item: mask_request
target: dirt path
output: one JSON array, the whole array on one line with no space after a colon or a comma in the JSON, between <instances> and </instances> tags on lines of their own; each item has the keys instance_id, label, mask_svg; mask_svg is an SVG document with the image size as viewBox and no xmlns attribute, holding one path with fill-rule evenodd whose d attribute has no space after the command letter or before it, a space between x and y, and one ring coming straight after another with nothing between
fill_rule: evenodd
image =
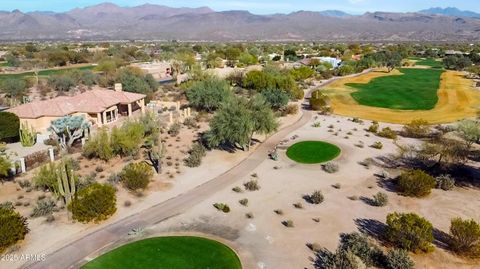
<instances>
[{"instance_id":1,"label":"dirt path","mask_svg":"<svg viewBox=\"0 0 480 269\"><path fill-rule=\"evenodd\" d=\"M46 261L28 264L23 268L36 269L57 269L73 268L86 257L99 250L107 247L124 237L134 228L150 226L182 213L207 198L244 177L257 167L261 162L267 158L268 152L278 144L285 136L301 127L310 121L312 113L308 111L303 111L302 117L297 121L291 125L284 128L270 137L264 142L243 161L223 174L193 189L141 212L130 216L91 233L82 238L60 248L52 253L47 254Z\"/></svg>"}]
</instances>

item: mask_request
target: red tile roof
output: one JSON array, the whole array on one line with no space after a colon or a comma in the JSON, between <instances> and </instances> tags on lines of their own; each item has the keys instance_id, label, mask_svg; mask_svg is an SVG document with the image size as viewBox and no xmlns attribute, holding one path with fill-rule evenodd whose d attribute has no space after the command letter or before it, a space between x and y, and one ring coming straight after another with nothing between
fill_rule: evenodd
<instances>
[{"instance_id":1,"label":"red tile roof","mask_svg":"<svg viewBox=\"0 0 480 269\"><path fill-rule=\"evenodd\" d=\"M79 112L88 113L99 113L110 107L120 104L128 104L145 98L146 96L142 94L102 89L94 89L71 97L63 96L52 99L43 101L35 101L9 109L8 112L11 112L15 114L20 118L33 118L31 119L47 116L60 117Z\"/></svg>"}]
</instances>

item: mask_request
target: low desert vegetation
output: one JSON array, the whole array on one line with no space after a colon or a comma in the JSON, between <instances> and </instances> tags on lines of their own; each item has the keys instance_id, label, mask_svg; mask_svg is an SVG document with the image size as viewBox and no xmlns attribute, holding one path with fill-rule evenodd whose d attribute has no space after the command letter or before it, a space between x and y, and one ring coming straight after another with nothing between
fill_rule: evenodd
<instances>
[{"instance_id":1,"label":"low desert vegetation","mask_svg":"<svg viewBox=\"0 0 480 269\"><path fill-rule=\"evenodd\" d=\"M398 189L403 195L417 197L423 197L429 195L432 189L436 187L437 183L433 177L421 170L411 170L402 173L397 180Z\"/></svg>"},{"instance_id":2,"label":"low desert vegetation","mask_svg":"<svg viewBox=\"0 0 480 269\"><path fill-rule=\"evenodd\" d=\"M433 235L433 227L431 223L425 219L413 213L398 213L393 213L387 215L387 227L385 231L385 240L386 240L397 247L405 250L417 253L433 251L434 247L432 244L434 238Z\"/></svg>"},{"instance_id":3,"label":"low desert vegetation","mask_svg":"<svg viewBox=\"0 0 480 269\"><path fill-rule=\"evenodd\" d=\"M103 184L95 183L79 191L68 205L68 209L72 214L74 220L85 223L92 222L99 222L107 219L116 212L116 197L115 190L110 184Z\"/></svg>"},{"instance_id":4,"label":"low desert vegetation","mask_svg":"<svg viewBox=\"0 0 480 269\"><path fill-rule=\"evenodd\" d=\"M120 175L120 179L124 186L129 190L134 191L145 190L148 186L149 183L153 176L153 172L151 166L143 162L139 163L131 163L124 167Z\"/></svg>"},{"instance_id":5,"label":"low desert vegetation","mask_svg":"<svg viewBox=\"0 0 480 269\"><path fill-rule=\"evenodd\" d=\"M0 236L0 254L6 251L10 247L17 243L18 241L23 240L28 233L29 229L27 225L27 219L21 215L15 210L13 206L3 204L5 205L0 206L0 234L3 236Z\"/></svg>"}]
</instances>

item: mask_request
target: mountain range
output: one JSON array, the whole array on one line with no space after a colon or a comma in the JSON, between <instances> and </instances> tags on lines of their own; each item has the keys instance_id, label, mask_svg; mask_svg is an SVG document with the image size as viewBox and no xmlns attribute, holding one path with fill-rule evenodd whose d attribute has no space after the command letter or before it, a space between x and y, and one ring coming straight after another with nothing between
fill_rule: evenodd
<instances>
[{"instance_id":1,"label":"mountain range","mask_svg":"<svg viewBox=\"0 0 480 269\"><path fill-rule=\"evenodd\" d=\"M98 5L75 9L64 13L42 12L0 11L0 40L7 41L46 40L173 40L196 41L279 41L300 40L337 41L472 41L480 40L480 20L471 13L454 9L431 9L413 13L371 12L360 15L352 15L336 10L315 12L311 11L300 11L287 14L258 15L245 11L227 11L217 12L207 7L193 8L173 8L165 6L148 4L132 7L121 7L111 3L104 3Z\"/></svg>"},{"instance_id":2,"label":"mountain range","mask_svg":"<svg viewBox=\"0 0 480 269\"><path fill-rule=\"evenodd\" d=\"M432 8L424 10L421 10L420 13L429 14L433 14L449 16L465 17L476 18L480 18L480 13L478 13L470 11L460 10L457 8L450 7L446 8L435 7L437 8Z\"/></svg>"}]
</instances>

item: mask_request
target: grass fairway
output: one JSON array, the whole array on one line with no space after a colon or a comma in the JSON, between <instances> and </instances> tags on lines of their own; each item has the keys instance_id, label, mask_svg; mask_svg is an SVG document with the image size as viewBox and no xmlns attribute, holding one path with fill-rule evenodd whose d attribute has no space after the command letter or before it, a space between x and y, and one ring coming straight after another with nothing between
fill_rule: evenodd
<instances>
[{"instance_id":1,"label":"grass fairway","mask_svg":"<svg viewBox=\"0 0 480 269\"><path fill-rule=\"evenodd\" d=\"M443 68L443 64L442 61L437 61L436 59L430 58L423 58L425 59L420 59L416 61L416 65L423 66L428 66L435 69L441 69Z\"/></svg>"},{"instance_id":2,"label":"grass fairway","mask_svg":"<svg viewBox=\"0 0 480 269\"><path fill-rule=\"evenodd\" d=\"M131 243L115 249L97 258L83 266L82 269L105 269L109 268L116 269L242 269L239 257L228 247L216 241L203 238L186 236L171 236L169 237L160 237L147 239Z\"/></svg>"},{"instance_id":3,"label":"grass fairway","mask_svg":"<svg viewBox=\"0 0 480 269\"><path fill-rule=\"evenodd\" d=\"M96 67L93 65L83 65L85 66L76 67L72 67L53 69L47 69L38 71L38 76L41 77L47 77L52 75L61 74L71 71L76 70L84 71L88 70L92 70ZM0 74L0 81L3 80L12 78L13 79L19 79L23 78L34 77L35 76L34 72L30 71L25 72L10 74Z\"/></svg>"},{"instance_id":4,"label":"grass fairway","mask_svg":"<svg viewBox=\"0 0 480 269\"><path fill-rule=\"evenodd\" d=\"M434 108L430 110L401 110L361 105L350 95L357 90L346 85L351 83L360 84L366 84L375 79L388 76L396 75L401 76L402 74L397 69L388 74L382 70L376 70L371 72L357 76L337 79L328 84L322 91L326 94L331 97L333 112L336 114L348 117L355 117L382 122L405 124L415 119L423 119L432 124L447 123L454 122L466 118L475 117L480 108L480 91L475 88L472 80L465 78L464 72L450 71L442 72L440 86L437 94L438 98L438 102Z\"/></svg>"},{"instance_id":5,"label":"grass fairway","mask_svg":"<svg viewBox=\"0 0 480 269\"><path fill-rule=\"evenodd\" d=\"M434 108L438 101L437 92L440 86L440 80L443 70L429 69L408 69L400 69L401 75L394 75L375 78L366 84L350 83L345 85L358 90L350 95L361 105L376 107L404 110L429 110Z\"/></svg>"},{"instance_id":6,"label":"grass fairway","mask_svg":"<svg viewBox=\"0 0 480 269\"><path fill-rule=\"evenodd\" d=\"M286 153L289 158L299 163L308 164L314 164L323 163L334 159L339 156L341 152L340 148L332 144L326 142L320 141L305 141L294 144L288 148Z\"/></svg>"}]
</instances>

